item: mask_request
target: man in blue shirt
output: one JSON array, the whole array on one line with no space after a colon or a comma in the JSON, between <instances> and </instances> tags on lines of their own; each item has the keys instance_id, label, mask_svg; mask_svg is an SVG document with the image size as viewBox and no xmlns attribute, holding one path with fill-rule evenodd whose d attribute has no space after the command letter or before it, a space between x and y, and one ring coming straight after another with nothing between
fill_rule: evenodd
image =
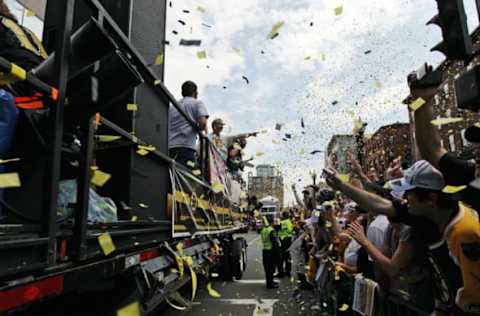
<instances>
[{"instance_id":1,"label":"man in blue shirt","mask_svg":"<svg viewBox=\"0 0 480 316\"><path fill-rule=\"evenodd\" d=\"M197 131L174 106L171 105L169 111L169 155L179 163L186 166L196 164L196 149ZM181 110L193 121L196 123L199 129L206 132L207 122L209 115L203 102L198 100L198 92L196 84L191 81L186 81L182 86L182 94L183 98L178 102Z\"/></svg>"}]
</instances>

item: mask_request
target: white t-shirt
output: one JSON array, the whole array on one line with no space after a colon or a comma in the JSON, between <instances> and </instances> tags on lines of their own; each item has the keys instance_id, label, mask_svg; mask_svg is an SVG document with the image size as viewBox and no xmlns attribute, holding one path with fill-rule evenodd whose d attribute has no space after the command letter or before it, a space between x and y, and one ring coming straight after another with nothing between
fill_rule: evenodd
<instances>
[{"instance_id":1,"label":"white t-shirt","mask_svg":"<svg viewBox=\"0 0 480 316\"><path fill-rule=\"evenodd\" d=\"M347 265L355 267L357 266L358 258L358 251L361 247L361 246L356 240L352 239L345 250L344 257L344 261Z\"/></svg>"},{"instance_id":2,"label":"white t-shirt","mask_svg":"<svg viewBox=\"0 0 480 316\"><path fill-rule=\"evenodd\" d=\"M388 218L384 215L378 215L370 224L367 229L367 237L379 250L383 252L384 247L385 243L385 237L389 224ZM369 261L373 261L373 260L369 255Z\"/></svg>"}]
</instances>

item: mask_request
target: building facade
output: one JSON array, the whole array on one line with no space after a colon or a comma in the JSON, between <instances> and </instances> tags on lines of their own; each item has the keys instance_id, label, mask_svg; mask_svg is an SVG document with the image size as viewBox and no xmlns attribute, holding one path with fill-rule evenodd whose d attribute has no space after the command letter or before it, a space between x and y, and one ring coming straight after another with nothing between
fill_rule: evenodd
<instances>
[{"instance_id":1,"label":"building facade","mask_svg":"<svg viewBox=\"0 0 480 316\"><path fill-rule=\"evenodd\" d=\"M268 165L260 165L256 167L256 173L255 177L251 172L248 176L248 196L256 196L258 200L259 200L265 197L270 196L277 198L279 201L279 205L283 208L284 198L284 182L282 174L274 166Z\"/></svg>"},{"instance_id":2,"label":"building facade","mask_svg":"<svg viewBox=\"0 0 480 316\"><path fill-rule=\"evenodd\" d=\"M350 168L347 162L346 156L347 150L352 150L355 154L357 146L356 137L353 135L334 135L330 140L327 146L325 158L325 166L332 165L339 173L344 174L349 174Z\"/></svg>"},{"instance_id":3,"label":"building facade","mask_svg":"<svg viewBox=\"0 0 480 316\"><path fill-rule=\"evenodd\" d=\"M365 172L367 172L373 169L380 178L384 178L388 167L393 160L398 157L401 156L405 166L410 165L412 160L412 147L410 125L406 123L395 123L390 125L382 126L365 142L363 168Z\"/></svg>"},{"instance_id":4,"label":"building facade","mask_svg":"<svg viewBox=\"0 0 480 316\"><path fill-rule=\"evenodd\" d=\"M444 84L439 90L435 97L434 114L434 119L441 118L458 117L463 119L463 121L444 125L438 127L442 140L443 147L447 150L456 153L460 156L468 159L475 155L475 150L472 145L467 142L464 136L465 129L470 126L480 121L480 114L471 111L458 109L455 90L455 80L459 78L465 72L480 64L480 56L476 56L470 64L466 68L463 61L453 61L447 60L441 64L438 68L443 74L445 80ZM480 48L480 31L478 28L472 35L475 49ZM421 159L417 149L415 141L413 141L412 149L415 160ZM414 124L414 117L410 112L410 122ZM412 128L411 133L411 139L415 139L414 131Z\"/></svg>"}]
</instances>

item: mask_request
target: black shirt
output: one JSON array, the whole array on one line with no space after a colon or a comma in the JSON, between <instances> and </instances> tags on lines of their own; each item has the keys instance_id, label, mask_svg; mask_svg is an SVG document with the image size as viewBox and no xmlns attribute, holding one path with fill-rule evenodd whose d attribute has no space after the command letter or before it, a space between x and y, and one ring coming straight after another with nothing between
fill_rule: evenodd
<instances>
[{"instance_id":1,"label":"black shirt","mask_svg":"<svg viewBox=\"0 0 480 316\"><path fill-rule=\"evenodd\" d=\"M412 227L412 231L416 234L421 241L428 245L427 255L432 268L435 279L436 298L441 302L440 308L447 311L451 310L455 305L455 297L457 292L463 285L463 281L461 271L450 256L448 246L446 242L442 237L435 223L427 219L420 216L415 216L408 213L408 205L399 201L393 201L393 205L395 210L395 221L403 223Z\"/></svg>"},{"instance_id":2,"label":"black shirt","mask_svg":"<svg viewBox=\"0 0 480 316\"><path fill-rule=\"evenodd\" d=\"M461 159L452 153L447 153L442 156L439 162L439 170L443 175L447 185L455 186L469 185L469 183L475 180L476 165L474 161ZM480 209L480 191L470 186L466 189L460 192L461 200L465 202L477 210Z\"/></svg>"}]
</instances>

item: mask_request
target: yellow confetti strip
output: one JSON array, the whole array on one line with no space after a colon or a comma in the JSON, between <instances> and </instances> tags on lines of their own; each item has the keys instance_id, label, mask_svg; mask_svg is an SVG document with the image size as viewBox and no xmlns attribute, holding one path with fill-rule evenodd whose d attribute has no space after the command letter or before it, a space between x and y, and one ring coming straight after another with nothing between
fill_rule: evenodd
<instances>
[{"instance_id":1,"label":"yellow confetti strip","mask_svg":"<svg viewBox=\"0 0 480 316\"><path fill-rule=\"evenodd\" d=\"M0 174L0 188L8 188L21 187L21 184L20 179L18 173L2 173L4 174Z\"/></svg>"},{"instance_id":2,"label":"yellow confetti strip","mask_svg":"<svg viewBox=\"0 0 480 316\"><path fill-rule=\"evenodd\" d=\"M98 236L98 241L101 248L104 254L107 256L113 252L114 252L116 248L110 235L108 232L107 232Z\"/></svg>"},{"instance_id":3,"label":"yellow confetti strip","mask_svg":"<svg viewBox=\"0 0 480 316\"><path fill-rule=\"evenodd\" d=\"M97 166L91 166L91 169L92 171L99 170L99 167Z\"/></svg>"},{"instance_id":4,"label":"yellow confetti strip","mask_svg":"<svg viewBox=\"0 0 480 316\"><path fill-rule=\"evenodd\" d=\"M241 55L241 50L238 48L233 48L233 51L239 55Z\"/></svg>"},{"instance_id":5,"label":"yellow confetti strip","mask_svg":"<svg viewBox=\"0 0 480 316\"><path fill-rule=\"evenodd\" d=\"M138 108L137 104L127 104L127 110L130 111L137 111L138 109Z\"/></svg>"},{"instance_id":6,"label":"yellow confetti strip","mask_svg":"<svg viewBox=\"0 0 480 316\"><path fill-rule=\"evenodd\" d=\"M339 16L343 14L343 6L339 6L334 9L335 16Z\"/></svg>"},{"instance_id":7,"label":"yellow confetti strip","mask_svg":"<svg viewBox=\"0 0 480 316\"><path fill-rule=\"evenodd\" d=\"M155 151L156 149L156 147L151 145L146 146L142 145L138 145L138 148L141 149L149 151Z\"/></svg>"},{"instance_id":8,"label":"yellow confetti strip","mask_svg":"<svg viewBox=\"0 0 480 316\"><path fill-rule=\"evenodd\" d=\"M160 54L156 56L154 64L157 65L162 65L164 62L164 55L162 54Z\"/></svg>"},{"instance_id":9,"label":"yellow confetti strip","mask_svg":"<svg viewBox=\"0 0 480 316\"><path fill-rule=\"evenodd\" d=\"M149 154L149 151L148 151L144 149L140 149L136 151L137 154L141 156L145 156Z\"/></svg>"},{"instance_id":10,"label":"yellow confetti strip","mask_svg":"<svg viewBox=\"0 0 480 316\"><path fill-rule=\"evenodd\" d=\"M111 175L102 171L98 170L95 170L91 180L91 183L99 187L103 187L107 181L111 178Z\"/></svg>"},{"instance_id":11,"label":"yellow confetti strip","mask_svg":"<svg viewBox=\"0 0 480 316\"><path fill-rule=\"evenodd\" d=\"M221 294L219 292L212 288L212 285L210 281L207 285L207 289L210 296L216 298L220 298L221 296Z\"/></svg>"},{"instance_id":12,"label":"yellow confetti strip","mask_svg":"<svg viewBox=\"0 0 480 316\"><path fill-rule=\"evenodd\" d=\"M138 219L138 217L136 216L132 216L131 221L137 221Z\"/></svg>"},{"instance_id":13,"label":"yellow confetti strip","mask_svg":"<svg viewBox=\"0 0 480 316\"><path fill-rule=\"evenodd\" d=\"M382 85L379 81L375 81L374 86L377 88L381 88L382 86Z\"/></svg>"},{"instance_id":14,"label":"yellow confetti strip","mask_svg":"<svg viewBox=\"0 0 480 316\"><path fill-rule=\"evenodd\" d=\"M415 111L422 107L422 106L426 104L426 102L425 100L421 98L417 98L416 100L411 103L410 102L409 108L413 111Z\"/></svg>"},{"instance_id":15,"label":"yellow confetti strip","mask_svg":"<svg viewBox=\"0 0 480 316\"><path fill-rule=\"evenodd\" d=\"M198 6L197 9L199 12L204 13L206 12L205 8L201 7L202 6Z\"/></svg>"},{"instance_id":16,"label":"yellow confetti strip","mask_svg":"<svg viewBox=\"0 0 480 316\"><path fill-rule=\"evenodd\" d=\"M200 59L205 59L207 58L207 54L206 51L201 51L197 52L197 58Z\"/></svg>"},{"instance_id":17,"label":"yellow confetti strip","mask_svg":"<svg viewBox=\"0 0 480 316\"><path fill-rule=\"evenodd\" d=\"M260 133L265 134L266 134L268 133L268 129L262 129L260 132Z\"/></svg>"},{"instance_id":18,"label":"yellow confetti strip","mask_svg":"<svg viewBox=\"0 0 480 316\"><path fill-rule=\"evenodd\" d=\"M101 142L112 142L118 140L119 140L123 137L120 136L108 135L97 135L98 140Z\"/></svg>"},{"instance_id":19,"label":"yellow confetti strip","mask_svg":"<svg viewBox=\"0 0 480 316\"><path fill-rule=\"evenodd\" d=\"M161 84L161 80L155 80L154 83L155 87L156 86Z\"/></svg>"},{"instance_id":20,"label":"yellow confetti strip","mask_svg":"<svg viewBox=\"0 0 480 316\"><path fill-rule=\"evenodd\" d=\"M212 183L212 187L213 191L217 193L225 191L224 190L224 185L217 181L215 181Z\"/></svg>"},{"instance_id":21,"label":"yellow confetti strip","mask_svg":"<svg viewBox=\"0 0 480 316\"><path fill-rule=\"evenodd\" d=\"M35 15L35 13L33 11L29 10L27 10L26 13L26 17L34 17Z\"/></svg>"},{"instance_id":22,"label":"yellow confetti strip","mask_svg":"<svg viewBox=\"0 0 480 316\"><path fill-rule=\"evenodd\" d=\"M338 310L343 312L348 310L349 309L349 305L345 304L344 304L339 308L340 309Z\"/></svg>"},{"instance_id":23,"label":"yellow confetti strip","mask_svg":"<svg viewBox=\"0 0 480 316\"><path fill-rule=\"evenodd\" d=\"M149 208L149 205L143 203L139 203L138 206L140 206L141 208L145 208L143 209Z\"/></svg>"},{"instance_id":24,"label":"yellow confetti strip","mask_svg":"<svg viewBox=\"0 0 480 316\"><path fill-rule=\"evenodd\" d=\"M187 161L187 166L192 167L190 168L194 168L195 167L195 163L191 161Z\"/></svg>"},{"instance_id":25,"label":"yellow confetti strip","mask_svg":"<svg viewBox=\"0 0 480 316\"><path fill-rule=\"evenodd\" d=\"M349 182L350 177L349 174L339 174L337 175L340 180L345 183Z\"/></svg>"},{"instance_id":26,"label":"yellow confetti strip","mask_svg":"<svg viewBox=\"0 0 480 316\"><path fill-rule=\"evenodd\" d=\"M280 142L275 140L272 140L272 143L277 145L281 143Z\"/></svg>"},{"instance_id":27,"label":"yellow confetti strip","mask_svg":"<svg viewBox=\"0 0 480 316\"><path fill-rule=\"evenodd\" d=\"M257 157L261 157L265 155L266 154L262 152L258 152L255 154Z\"/></svg>"},{"instance_id":28,"label":"yellow confetti strip","mask_svg":"<svg viewBox=\"0 0 480 316\"><path fill-rule=\"evenodd\" d=\"M138 142L138 138L136 136L132 136L131 142L132 140L133 143L137 143Z\"/></svg>"},{"instance_id":29,"label":"yellow confetti strip","mask_svg":"<svg viewBox=\"0 0 480 316\"><path fill-rule=\"evenodd\" d=\"M202 173L200 170L196 169L197 170L193 170L192 173L192 174L196 176L200 176Z\"/></svg>"},{"instance_id":30,"label":"yellow confetti strip","mask_svg":"<svg viewBox=\"0 0 480 316\"><path fill-rule=\"evenodd\" d=\"M466 185L460 186L452 186L446 185L442 190L443 193L452 194L453 194L457 193L466 189L467 187Z\"/></svg>"},{"instance_id":31,"label":"yellow confetti strip","mask_svg":"<svg viewBox=\"0 0 480 316\"><path fill-rule=\"evenodd\" d=\"M285 25L284 21L279 21L273 26L270 32L267 37L268 39L272 39L276 37L278 34L279 29Z\"/></svg>"},{"instance_id":32,"label":"yellow confetti strip","mask_svg":"<svg viewBox=\"0 0 480 316\"><path fill-rule=\"evenodd\" d=\"M138 302L134 302L118 310L117 311L117 316L141 316L140 311L140 306Z\"/></svg>"},{"instance_id":33,"label":"yellow confetti strip","mask_svg":"<svg viewBox=\"0 0 480 316\"><path fill-rule=\"evenodd\" d=\"M453 123L460 122L464 120L463 118L459 117L452 117L450 118L439 118L431 121L431 124L436 126L440 126Z\"/></svg>"},{"instance_id":34,"label":"yellow confetti strip","mask_svg":"<svg viewBox=\"0 0 480 316\"><path fill-rule=\"evenodd\" d=\"M311 56L308 56L303 59L305 60L310 60L311 58Z\"/></svg>"}]
</instances>

